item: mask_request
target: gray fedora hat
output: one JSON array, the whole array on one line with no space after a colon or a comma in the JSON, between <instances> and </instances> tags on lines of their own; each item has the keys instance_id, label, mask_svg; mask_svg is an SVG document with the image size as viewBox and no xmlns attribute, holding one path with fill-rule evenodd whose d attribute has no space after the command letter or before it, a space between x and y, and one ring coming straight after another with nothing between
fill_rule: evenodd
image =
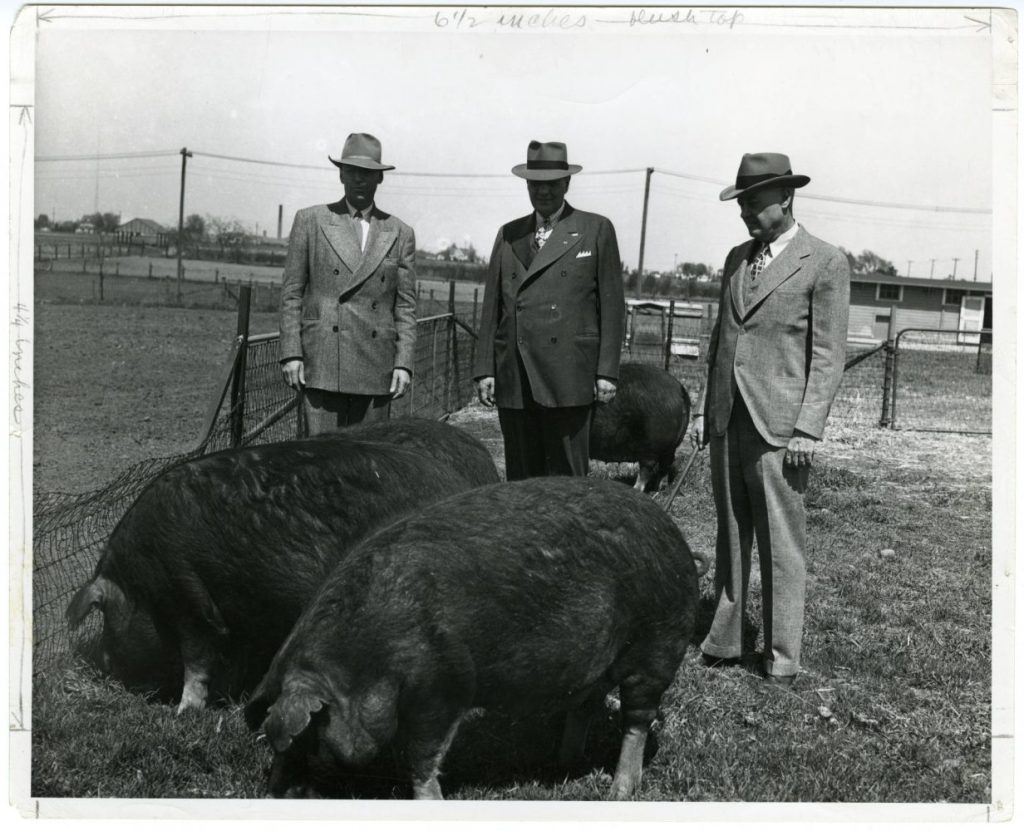
<instances>
[{"instance_id":1,"label":"gray fedora hat","mask_svg":"<svg viewBox=\"0 0 1024 831\"><path fill-rule=\"evenodd\" d=\"M582 166L567 163L567 149L565 144L560 142L540 142L533 139L529 144L527 154L527 163L514 166L511 171L515 175L528 180L547 181L565 178L581 171Z\"/></svg>"},{"instance_id":2,"label":"gray fedora hat","mask_svg":"<svg viewBox=\"0 0 1024 831\"><path fill-rule=\"evenodd\" d=\"M748 192L770 186L799 188L809 183L809 176L793 174L789 157L784 154L765 152L766 153L744 154L738 170L735 186L729 186L720 193L720 200L724 201L738 197Z\"/></svg>"},{"instance_id":3,"label":"gray fedora hat","mask_svg":"<svg viewBox=\"0 0 1024 831\"><path fill-rule=\"evenodd\" d=\"M329 160L339 168L343 165L349 165L372 170L394 170L394 166L381 164L381 142L374 136L367 133L351 133L345 142L340 159L336 160L328 155Z\"/></svg>"}]
</instances>

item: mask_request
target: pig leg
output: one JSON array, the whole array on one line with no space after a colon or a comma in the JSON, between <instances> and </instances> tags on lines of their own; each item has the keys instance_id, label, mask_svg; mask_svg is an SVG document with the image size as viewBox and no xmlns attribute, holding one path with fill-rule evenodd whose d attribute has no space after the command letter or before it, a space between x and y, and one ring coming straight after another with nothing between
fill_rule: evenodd
<instances>
[{"instance_id":1,"label":"pig leg","mask_svg":"<svg viewBox=\"0 0 1024 831\"><path fill-rule=\"evenodd\" d=\"M272 797L277 798L315 798L319 795L314 788L305 782L308 771L308 757L306 752L294 746L283 752L274 753L269 780L269 790Z\"/></svg>"},{"instance_id":2,"label":"pig leg","mask_svg":"<svg viewBox=\"0 0 1024 831\"><path fill-rule=\"evenodd\" d=\"M639 788L642 772L644 750L651 724L657 716L657 708L667 683L660 684L653 678L636 673L624 679L620 685L623 738L620 753L609 796L613 800L628 799Z\"/></svg>"},{"instance_id":3,"label":"pig leg","mask_svg":"<svg viewBox=\"0 0 1024 831\"><path fill-rule=\"evenodd\" d=\"M441 765L461 722L462 714L458 714L448 724L446 731L440 735L438 729L442 727L439 720L431 720L424 724L418 725L409 739L408 752L412 773L414 799L443 800L439 779Z\"/></svg>"},{"instance_id":4,"label":"pig leg","mask_svg":"<svg viewBox=\"0 0 1024 831\"><path fill-rule=\"evenodd\" d=\"M204 709L207 700L210 679L216 660L216 649L211 644L208 638L194 633L182 634L182 657L184 669L184 680L182 694L177 711L179 715L189 708Z\"/></svg>"},{"instance_id":5,"label":"pig leg","mask_svg":"<svg viewBox=\"0 0 1024 831\"><path fill-rule=\"evenodd\" d=\"M637 478L634 485L634 489L644 493L649 481L656 476L657 470L657 464L648 460L640 460Z\"/></svg>"},{"instance_id":6,"label":"pig leg","mask_svg":"<svg viewBox=\"0 0 1024 831\"><path fill-rule=\"evenodd\" d=\"M604 698L607 690L603 687L599 689L595 687L577 704L568 711L559 752L558 761L561 767L570 769L579 764L583 757L587 737L593 717L603 709Z\"/></svg>"}]
</instances>

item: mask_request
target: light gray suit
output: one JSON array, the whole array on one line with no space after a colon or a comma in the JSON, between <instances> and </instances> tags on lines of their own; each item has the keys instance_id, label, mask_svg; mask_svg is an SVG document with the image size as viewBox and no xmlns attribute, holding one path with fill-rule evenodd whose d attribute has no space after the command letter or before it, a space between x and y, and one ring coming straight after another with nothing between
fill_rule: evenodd
<instances>
[{"instance_id":1,"label":"light gray suit","mask_svg":"<svg viewBox=\"0 0 1024 831\"><path fill-rule=\"evenodd\" d=\"M280 359L303 358L306 390L367 396L388 395L395 367L412 370L416 332L415 241L413 230L400 220L374 207L364 253L354 219L348 215L345 200L298 210L290 236L282 290L280 324Z\"/></svg>"},{"instance_id":2,"label":"light gray suit","mask_svg":"<svg viewBox=\"0 0 1024 831\"><path fill-rule=\"evenodd\" d=\"M762 581L766 670L773 675L794 675L799 669L805 584L804 548L806 523L803 500L808 470L783 465L787 444L797 430L819 440L843 372L849 308L849 267L845 254L801 229L752 284L747 264L758 244L752 240L733 248L726 259L717 320L710 339L708 381L704 394L705 425L711 437L712 482L718 519L716 554L716 585L718 600L714 622L702 649L708 655L731 659L741 655L741 629L753 538L757 539Z\"/></svg>"}]
</instances>

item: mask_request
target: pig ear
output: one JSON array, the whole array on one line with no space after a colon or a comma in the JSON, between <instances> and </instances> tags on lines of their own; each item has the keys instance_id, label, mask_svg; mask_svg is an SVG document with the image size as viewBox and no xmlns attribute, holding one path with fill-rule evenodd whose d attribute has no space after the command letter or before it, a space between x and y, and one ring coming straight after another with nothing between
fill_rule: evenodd
<instances>
[{"instance_id":1,"label":"pig ear","mask_svg":"<svg viewBox=\"0 0 1024 831\"><path fill-rule=\"evenodd\" d=\"M282 753L292 744L293 740L303 733L309 725L313 714L323 708L325 701L320 694L304 689L292 689L285 692L270 708L264 726L264 730L274 750Z\"/></svg>"},{"instance_id":2,"label":"pig ear","mask_svg":"<svg viewBox=\"0 0 1024 831\"><path fill-rule=\"evenodd\" d=\"M77 591L68 606L65 614L70 630L75 630L94 609L102 608L106 600L106 589L110 583L103 578L95 578Z\"/></svg>"}]
</instances>

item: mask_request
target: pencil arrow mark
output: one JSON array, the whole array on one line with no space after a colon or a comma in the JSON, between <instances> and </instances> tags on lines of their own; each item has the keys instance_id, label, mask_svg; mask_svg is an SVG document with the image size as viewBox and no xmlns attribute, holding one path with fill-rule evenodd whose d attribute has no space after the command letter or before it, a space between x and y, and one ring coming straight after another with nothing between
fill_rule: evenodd
<instances>
[{"instance_id":1,"label":"pencil arrow mark","mask_svg":"<svg viewBox=\"0 0 1024 831\"><path fill-rule=\"evenodd\" d=\"M40 22L52 22L52 16L55 11L53 8L40 11L37 8L37 27Z\"/></svg>"},{"instance_id":2,"label":"pencil arrow mark","mask_svg":"<svg viewBox=\"0 0 1024 831\"><path fill-rule=\"evenodd\" d=\"M979 20L970 16L964 15L965 19L974 23L978 24L978 28L974 31L980 32L992 29L991 17L988 21Z\"/></svg>"},{"instance_id":3,"label":"pencil arrow mark","mask_svg":"<svg viewBox=\"0 0 1024 831\"><path fill-rule=\"evenodd\" d=\"M32 124L31 109L31 105L13 105L20 109L18 120L18 124L22 125L27 118L28 124Z\"/></svg>"}]
</instances>

